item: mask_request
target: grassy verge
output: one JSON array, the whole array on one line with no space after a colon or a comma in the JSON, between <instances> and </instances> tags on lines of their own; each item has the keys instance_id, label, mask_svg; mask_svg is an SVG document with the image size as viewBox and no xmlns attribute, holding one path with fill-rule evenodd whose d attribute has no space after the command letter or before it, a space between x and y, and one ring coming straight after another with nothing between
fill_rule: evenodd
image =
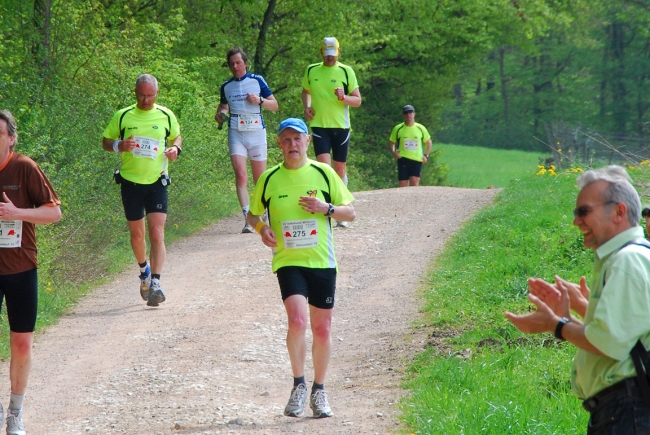
<instances>
[{"instance_id":1,"label":"grassy verge","mask_svg":"<svg viewBox=\"0 0 650 435\"><path fill-rule=\"evenodd\" d=\"M477 214L468 225L451 240L447 248L435 263L424 292L423 320L432 330L432 336L449 336L443 348L430 347L412 364L406 386L412 393L403 403L403 419L415 434L530 434L583 433L586 426L587 415L570 391L570 369L575 350L571 344L557 344L549 334L530 336L519 333L503 316L503 311L524 312L535 309L527 300L527 278L533 276L551 280L554 273L576 282L582 274L588 277L592 267L593 252L582 247L582 236L572 224L572 211L578 190L575 184L576 174L561 174L557 176L527 176L512 181L498 197L495 204ZM631 171L645 203L643 188L648 178L648 170L638 167Z\"/></svg>"},{"instance_id":2,"label":"grassy verge","mask_svg":"<svg viewBox=\"0 0 650 435\"><path fill-rule=\"evenodd\" d=\"M590 270L591 253L582 248L581 236L572 226L571 212L576 194L575 175L543 176L529 175L510 183L499 196L495 205L480 212L451 242L437 261L424 294L424 320L436 330L454 331L453 338L447 340L453 351L445 354L433 347L419 357L411 369L412 378L407 384L413 395L404 404L404 421L418 434L449 433L536 434L573 433L584 428L587 417L569 391L569 370L574 350L570 345L554 343L550 336L524 336L508 323L502 313L506 309L519 312L528 311L526 279L532 275L550 280L555 273L574 281Z\"/></svg>"},{"instance_id":3,"label":"grassy verge","mask_svg":"<svg viewBox=\"0 0 650 435\"><path fill-rule=\"evenodd\" d=\"M534 171L539 160L550 156L550 154L525 152L516 150L502 150L490 148L476 147L448 144L434 144L433 150L441 150L438 158L439 164L446 164L449 170L445 184L449 186L475 188L486 188L491 185L497 188L505 187L514 179L524 177Z\"/></svg>"}]
</instances>

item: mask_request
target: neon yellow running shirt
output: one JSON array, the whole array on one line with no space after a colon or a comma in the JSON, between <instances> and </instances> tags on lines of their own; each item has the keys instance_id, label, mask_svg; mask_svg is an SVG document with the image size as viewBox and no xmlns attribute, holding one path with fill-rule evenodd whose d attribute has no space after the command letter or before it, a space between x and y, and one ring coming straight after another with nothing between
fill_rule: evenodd
<instances>
[{"instance_id":1,"label":"neon yellow running shirt","mask_svg":"<svg viewBox=\"0 0 650 435\"><path fill-rule=\"evenodd\" d=\"M401 157L420 162L423 162L424 144L431 138L427 130L422 124L416 123L411 127L407 126L402 122L393 128L389 140L396 144L396 149Z\"/></svg>"},{"instance_id":2,"label":"neon yellow running shirt","mask_svg":"<svg viewBox=\"0 0 650 435\"><path fill-rule=\"evenodd\" d=\"M252 214L259 216L264 213L267 203L269 211L268 215L271 228L275 234L278 245L273 251L272 269L275 273L279 268L287 266L299 266L311 268L337 268L331 219L320 213L312 214L299 207L299 197L313 195L336 206L350 204L354 199L338 175L329 165L309 160L303 167L293 170L288 169L281 163L263 173L256 184L251 200L250 209Z\"/></svg>"},{"instance_id":3,"label":"neon yellow running shirt","mask_svg":"<svg viewBox=\"0 0 650 435\"><path fill-rule=\"evenodd\" d=\"M343 88L347 96L359 87L356 76L352 68L339 62L331 67L327 67L321 62L307 66L302 83L303 88L311 93L311 106L315 112L314 119L309 122L310 127L337 128L350 128L349 106L338 99L333 90L338 87Z\"/></svg>"},{"instance_id":4,"label":"neon yellow running shirt","mask_svg":"<svg viewBox=\"0 0 650 435\"><path fill-rule=\"evenodd\" d=\"M167 173L167 160L164 154L166 139L169 144L180 134L180 128L176 118L172 111L162 106L155 104L151 110L142 111L135 104L116 112L103 133L103 137L116 140L129 138L132 134L141 146L132 152L123 152L121 156L122 162L120 173L123 178L132 182L140 184L151 184L156 182L162 173Z\"/></svg>"}]
</instances>

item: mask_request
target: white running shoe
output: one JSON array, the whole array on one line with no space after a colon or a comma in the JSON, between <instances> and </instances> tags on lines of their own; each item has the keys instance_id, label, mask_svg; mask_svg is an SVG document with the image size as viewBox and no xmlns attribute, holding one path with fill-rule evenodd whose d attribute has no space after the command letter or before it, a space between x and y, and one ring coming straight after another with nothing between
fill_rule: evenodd
<instances>
[{"instance_id":1,"label":"white running shoe","mask_svg":"<svg viewBox=\"0 0 650 435\"><path fill-rule=\"evenodd\" d=\"M284 413L285 416L296 417L303 417L307 399L307 389L306 384L302 383L292 388L290 398L285 408Z\"/></svg>"},{"instance_id":2,"label":"white running shoe","mask_svg":"<svg viewBox=\"0 0 650 435\"><path fill-rule=\"evenodd\" d=\"M254 229L246 221L244 228L242 229L242 233L253 233L254 231Z\"/></svg>"},{"instance_id":3,"label":"white running shoe","mask_svg":"<svg viewBox=\"0 0 650 435\"><path fill-rule=\"evenodd\" d=\"M336 226L336 227L341 228L349 228L349 222L345 221L337 221Z\"/></svg>"},{"instance_id":4,"label":"white running shoe","mask_svg":"<svg viewBox=\"0 0 650 435\"><path fill-rule=\"evenodd\" d=\"M24 428L23 420L22 415L22 410L13 410L9 409L7 413L7 417L6 422L7 426L6 431L7 435L26 435Z\"/></svg>"},{"instance_id":5,"label":"white running shoe","mask_svg":"<svg viewBox=\"0 0 650 435\"><path fill-rule=\"evenodd\" d=\"M330 417L333 416L333 413L327 399L327 393L321 389L317 389L311 394L310 399L310 406L313 411L314 418Z\"/></svg>"}]
</instances>

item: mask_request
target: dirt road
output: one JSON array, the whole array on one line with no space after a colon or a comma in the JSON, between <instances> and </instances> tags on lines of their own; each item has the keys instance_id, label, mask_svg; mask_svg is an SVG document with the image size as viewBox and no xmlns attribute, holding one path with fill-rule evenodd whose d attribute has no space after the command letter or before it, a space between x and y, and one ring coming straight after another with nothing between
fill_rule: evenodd
<instances>
[{"instance_id":1,"label":"dirt road","mask_svg":"<svg viewBox=\"0 0 650 435\"><path fill-rule=\"evenodd\" d=\"M493 199L497 191L433 187L420 187L355 193L357 218L349 229L336 229L335 240L340 267L333 324L334 351L326 384L335 417L328 419L293 419L281 415L293 382L285 345L286 319L275 276L271 272L271 254L256 234L242 235L240 215L224 220L194 236L169 247L162 283L168 300L158 308L148 308L139 296L136 267L84 298L75 310L36 338L34 364L25 405L25 422L29 435L82 434L383 434L399 429L397 402L404 393L399 386L407 362L427 341L411 328L419 307L415 294L431 260L464 220ZM0 367L4 398L9 396L8 362ZM310 385L313 374L309 358L306 377Z\"/></svg>"}]
</instances>

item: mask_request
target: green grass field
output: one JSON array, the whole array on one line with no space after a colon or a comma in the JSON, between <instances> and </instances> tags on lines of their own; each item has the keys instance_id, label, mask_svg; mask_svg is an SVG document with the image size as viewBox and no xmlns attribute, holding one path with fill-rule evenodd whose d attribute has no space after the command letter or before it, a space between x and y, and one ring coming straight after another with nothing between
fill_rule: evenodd
<instances>
[{"instance_id":1,"label":"green grass field","mask_svg":"<svg viewBox=\"0 0 650 435\"><path fill-rule=\"evenodd\" d=\"M442 151L438 162L448 164L449 172L445 185L457 187L484 188L491 186L498 188L506 187L510 181L536 172L540 158L550 157L550 154L525 152L516 150L502 150L487 148L448 144L434 144L433 149Z\"/></svg>"}]
</instances>

